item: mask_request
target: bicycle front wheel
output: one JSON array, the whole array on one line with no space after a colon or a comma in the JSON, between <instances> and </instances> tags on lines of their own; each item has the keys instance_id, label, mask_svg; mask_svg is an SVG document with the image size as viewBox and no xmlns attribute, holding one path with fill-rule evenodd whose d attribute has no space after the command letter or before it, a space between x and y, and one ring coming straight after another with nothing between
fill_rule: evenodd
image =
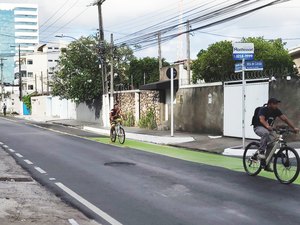
<instances>
[{"instance_id":1,"label":"bicycle front wheel","mask_svg":"<svg viewBox=\"0 0 300 225\"><path fill-rule=\"evenodd\" d=\"M282 147L275 156L274 161L274 172L276 177L281 183L285 184L289 184L295 181L299 175L300 165L299 155L297 153L295 149L288 147Z\"/></svg>"},{"instance_id":2,"label":"bicycle front wheel","mask_svg":"<svg viewBox=\"0 0 300 225\"><path fill-rule=\"evenodd\" d=\"M125 130L121 127L120 127L118 136L119 142L120 144L124 144L125 140Z\"/></svg>"},{"instance_id":3,"label":"bicycle front wheel","mask_svg":"<svg viewBox=\"0 0 300 225\"><path fill-rule=\"evenodd\" d=\"M255 176L260 173L261 169L261 162L258 158L259 147L259 143L255 142L252 142L246 146L243 156L243 165L245 170L247 174L251 176Z\"/></svg>"}]
</instances>

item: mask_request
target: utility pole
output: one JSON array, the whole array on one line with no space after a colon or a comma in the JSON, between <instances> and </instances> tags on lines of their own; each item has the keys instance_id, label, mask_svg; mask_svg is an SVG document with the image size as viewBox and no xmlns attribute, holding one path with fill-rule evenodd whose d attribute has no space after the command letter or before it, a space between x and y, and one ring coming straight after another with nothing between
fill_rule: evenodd
<instances>
[{"instance_id":1,"label":"utility pole","mask_svg":"<svg viewBox=\"0 0 300 225\"><path fill-rule=\"evenodd\" d=\"M146 73L144 71L144 86L146 83Z\"/></svg>"},{"instance_id":2,"label":"utility pole","mask_svg":"<svg viewBox=\"0 0 300 225\"><path fill-rule=\"evenodd\" d=\"M37 88L37 75L35 73L35 89L36 95L38 93Z\"/></svg>"},{"instance_id":3,"label":"utility pole","mask_svg":"<svg viewBox=\"0 0 300 225\"><path fill-rule=\"evenodd\" d=\"M22 100L22 81L21 66L21 54L20 43L18 47L19 53L19 96L21 102Z\"/></svg>"},{"instance_id":4,"label":"utility pole","mask_svg":"<svg viewBox=\"0 0 300 225\"><path fill-rule=\"evenodd\" d=\"M111 72L110 77L110 94L111 92L110 105L111 105L110 108L111 109L113 108L114 100L114 45L113 34L111 34L111 69L110 74Z\"/></svg>"},{"instance_id":5,"label":"utility pole","mask_svg":"<svg viewBox=\"0 0 300 225\"><path fill-rule=\"evenodd\" d=\"M104 66L105 66L104 47L104 30L103 25L102 8L102 4L106 1L104 0L97 0L91 5L97 5L98 7L99 25L99 60L101 65L101 69L102 83L103 93L106 94L108 93L108 88L107 77L105 73Z\"/></svg>"},{"instance_id":6,"label":"utility pole","mask_svg":"<svg viewBox=\"0 0 300 225\"><path fill-rule=\"evenodd\" d=\"M4 86L3 71L4 64L3 61L6 60L8 59L0 58L1 73L1 101L4 102Z\"/></svg>"},{"instance_id":7,"label":"utility pole","mask_svg":"<svg viewBox=\"0 0 300 225\"><path fill-rule=\"evenodd\" d=\"M43 72L41 70L41 86L42 96L44 92L43 87Z\"/></svg>"},{"instance_id":8,"label":"utility pole","mask_svg":"<svg viewBox=\"0 0 300 225\"><path fill-rule=\"evenodd\" d=\"M190 84L191 73L190 62L191 64L190 51L190 32L189 34L190 28L190 24L188 20L187 23L187 31L186 35L187 47L187 77L188 81L187 84Z\"/></svg>"},{"instance_id":9,"label":"utility pole","mask_svg":"<svg viewBox=\"0 0 300 225\"><path fill-rule=\"evenodd\" d=\"M49 72L47 68L47 94L48 96L50 91L49 88Z\"/></svg>"},{"instance_id":10,"label":"utility pole","mask_svg":"<svg viewBox=\"0 0 300 225\"><path fill-rule=\"evenodd\" d=\"M162 70L161 72L162 68L162 59L161 44L161 34L159 31L158 36L158 52L159 66L159 73L161 77Z\"/></svg>"}]
</instances>

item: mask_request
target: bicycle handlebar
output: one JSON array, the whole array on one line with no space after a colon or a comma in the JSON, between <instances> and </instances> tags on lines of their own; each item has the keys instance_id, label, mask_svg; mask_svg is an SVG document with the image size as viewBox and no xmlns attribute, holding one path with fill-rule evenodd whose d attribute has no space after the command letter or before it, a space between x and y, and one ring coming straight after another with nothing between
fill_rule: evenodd
<instances>
[{"instance_id":1,"label":"bicycle handlebar","mask_svg":"<svg viewBox=\"0 0 300 225\"><path fill-rule=\"evenodd\" d=\"M277 128L273 128L273 131L277 133L278 134L284 134L287 133L285 134L294 133L296 134L296 132L288 127L275 127Z\"/></svg>"}]
</instances>

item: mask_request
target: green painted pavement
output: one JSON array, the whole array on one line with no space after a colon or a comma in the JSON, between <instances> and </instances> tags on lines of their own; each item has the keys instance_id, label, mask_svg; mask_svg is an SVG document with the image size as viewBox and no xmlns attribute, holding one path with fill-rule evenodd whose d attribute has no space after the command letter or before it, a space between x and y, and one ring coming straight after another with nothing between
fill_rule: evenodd
<instances>
[{"instance_id":1,"label":"green painted pavement","mask_svg":"<svg viewBox=\"0 0 300 225\"><path fill-rule=\"evenodd\" d=\"M115 143L111 142L110 138L106 137L100 138L87 138L95 141L105 144L113 145L119 147L130 148L148 152L162 155L183 160L213 166L225 168L234 171L241 172L245 172L243 166L242 159L240 158L224 156L211 153L192 151L188 149L155 144L147 143L138 141L130 140L126 140L124 144L122 145L118 143L118 139ZM266 178L277 180L274 174L269 172L261 171L259 175ZM300 177L298 177L294 184L300 184Z\"/></svg>"}]
</instances>

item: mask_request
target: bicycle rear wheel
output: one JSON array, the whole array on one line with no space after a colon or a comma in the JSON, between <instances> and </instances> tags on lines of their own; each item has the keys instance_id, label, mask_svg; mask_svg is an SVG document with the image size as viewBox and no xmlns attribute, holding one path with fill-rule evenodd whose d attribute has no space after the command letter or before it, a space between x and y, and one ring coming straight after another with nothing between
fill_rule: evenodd
<instances>
[{"instance_id":1,"label":"bicycle rear wheel","mask_svg":"<svg viewBox=\"0 0 300 225\"><path fill-rule=\"evenodd\" d=\"M261 169L261 162L258 158L257 156L259 151L259 143L257 142L252 142L246 146L243 156L243 165L245 170L247 174L251 176L255 176L260 173Z\"/></svg>"},{"instance_id":2,"label":"bicycle rear wheel","mask_svg":"<svg viewBox=\"0 0 300 225\"><path fill-rule=\"evenodd\" d=\"M125 132L123 128L121 127L120 127L118 136L119 142L120 144L124 144L125 140Z\"/></svg>"},{"instance_id":3,"label":"bicycle rear wheel","mask_svg":"<svg viewBox=\"0 0 300 225\"><path fill-rule=\"evenodd\" d=\"M295 149L288 147L282 147L275 156L274 163L274 172L276 177L281 183L285 184L289 184L295 181L299 175L300 165L299 155L297 153Z\"/></svg>"}]
</instances>

